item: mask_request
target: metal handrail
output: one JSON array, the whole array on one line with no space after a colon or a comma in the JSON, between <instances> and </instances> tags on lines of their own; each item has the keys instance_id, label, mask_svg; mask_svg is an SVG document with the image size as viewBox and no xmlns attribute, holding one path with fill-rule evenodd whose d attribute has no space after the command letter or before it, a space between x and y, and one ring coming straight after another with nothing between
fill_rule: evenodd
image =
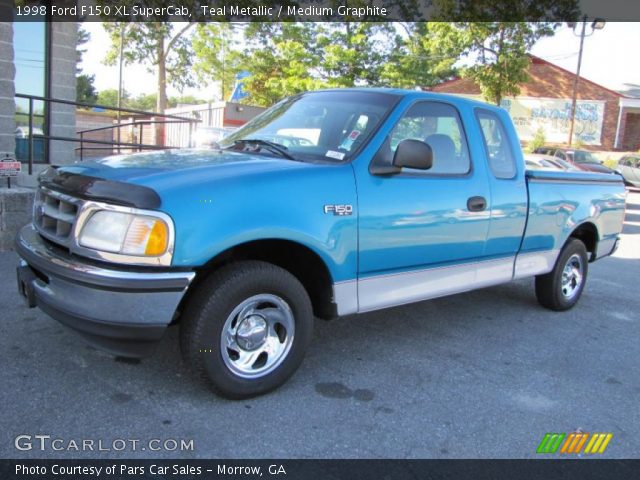
<instances>
[{"instance_id":1,"label":"metal handrail","mask_svg":"<svg viewBox=\"0 0 640 480\"><path fill-rule=\"evenodd\" d=\"M34 137L48 141L80 142L80 146L74 149L80 151L80 160L83 161L84 143L118 147L118 153L121 147L137 148L139 152L144 149L155 149L153 150L180 148L163 145L142 144L142 128L139 133L140 142L136 143L130 142L85 139L83 134L93 132L124 127L126 126L189 123L189 132L191 132L193 123L199 123L200 119L157 113L125 108L120 108L101 105L93 105L81 102L24 94L15 94L15 97L27 99L29 106L28 113L19 112L23 115L28 115L28 174L33 175ZM41 116L34 113L34 101L41 101L48 105L54 103L91 108L99 108L118 112L155 117L166 118L171 120L145 120L130 122L126 124L118 124L77 132L80 136L79 138L51 135L47 133L42 135L34 135L34 117ZM90 148L94 150L99 148Z\"/></svg>"},{"instance_id":2,"label":"metal handrail","mask_svg":"<svg viewBox=\"0 0 640 480\"><path fill-rule=\"evenodd\" d=\"M186 123L183 121L178 121L173 120L169 121L136 121L128 123L116 124L103 127L99 127L91 129L83 130L76 133L88 133L129 126L143 125L150 124L175 124ZM190 122L199 122L199 120L194 119L190 119Z\"/></svg>"},{"instance_id":3,"label":"metal handrail","mask_svg":"<svg viewBox=\"0 0 640 480\"><path fill-rule=\"evenodd\" d=\"M179 120L188 121L194 121L194 118L183 117L172 115L125 108L121 108L103 105L91 104L60 99L15 93L15 97L47 102L54 103L85 107L92 109L97 108L119 112L122 112L150 116L157 116Z\"/></svg>"}]
</instances>

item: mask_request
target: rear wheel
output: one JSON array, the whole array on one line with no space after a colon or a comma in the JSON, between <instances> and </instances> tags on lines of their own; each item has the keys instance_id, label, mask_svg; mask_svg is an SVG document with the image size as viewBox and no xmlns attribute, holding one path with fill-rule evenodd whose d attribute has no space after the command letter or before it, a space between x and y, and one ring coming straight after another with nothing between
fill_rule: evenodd
<instances>
[{"instance_id":1,"label":"rear wheel","mask_svg":"<svg viewBox=\"0 0 640 480\"><path fill-rule=\"evenodd\" d=\"M254 261L245 261L226 266L205 280L194 293L184 311L181 328L181 347L183 354L197 375L209 382L216 392L228 398L247 398L265 393L276 388L286 381L300 365L311 338L313 322L312 308L307 292L299 281L287 271L269 263Z\"/></svg>"},{"instance_id":2,"label":"rear wheel","mask_svg":"<svg viewBox=\"0 0 640 480\"><path fill-rule=\"evenodd\" d=\"M585 286L588 272L588 256L585 245L579 239L571 238L561 252L552 271L544 275L537 276L535 282L536 295L540 304L547 308L558 311L563 311L572 308L578 301Z\"/></svg>"}]
</instances>

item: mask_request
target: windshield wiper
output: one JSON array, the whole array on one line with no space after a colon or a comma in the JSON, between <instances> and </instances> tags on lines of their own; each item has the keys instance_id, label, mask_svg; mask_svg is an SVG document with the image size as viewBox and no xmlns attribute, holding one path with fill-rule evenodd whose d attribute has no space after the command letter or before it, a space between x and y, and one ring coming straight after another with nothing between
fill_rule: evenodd
<instances>
[{"instance_id":1,"label":"windshield wiper","mask_svg":"<svg viewBox=\"0 0 640 480\"><path fill-rule=\"evenodd\" d=\"M273 142L261 139L242 139L234 141L234 144L255 144L268 147L265 149L280 156L286 158L290 160L296 160L292 155L287 152L287 147L283 145Z\"/></svg>"}]
</instances>

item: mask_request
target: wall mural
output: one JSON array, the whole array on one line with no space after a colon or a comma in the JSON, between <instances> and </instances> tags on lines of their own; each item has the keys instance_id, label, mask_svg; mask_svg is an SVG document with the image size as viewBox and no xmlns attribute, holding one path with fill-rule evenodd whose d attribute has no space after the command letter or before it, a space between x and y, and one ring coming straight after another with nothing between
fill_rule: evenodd
<instances>
[{"instance_id":1,"label":"wall mural","mask_svg":"<svg viewBox=\"0 0 640 480\"><path fill-rule=\"evenodd\" d=\"M539 128L543 129L547 143L566 143L568 139L571 113L571 99L520 97L501 100L501 106L509 112L521 140L526 141L532 140ZM576 106L576 115L574 127L574 141L579 141L587 145L601 145L601 139L605 102L594 100L578 100ZM482 100L480 95L460 95L467 97Z\"/></svg>"},{"instance_id":2,"label":"wall mural","mask_svg":"<svg viewBox=\"0 0 640 480\"><path fill-rule=\"evenodd\" d=\"M554 143L563 143L567 141L570 127L571 109L571 99L564 99L519 97L503 100L501 106L507 110L512 118L521 139L527 141L533 139L538 129L542 127L547 142ZM579 141L588 145L600 145L604 113L605 101L578 100L576 106L576 113L574 125L574 141Z\"/></svg>"}]
</instances>

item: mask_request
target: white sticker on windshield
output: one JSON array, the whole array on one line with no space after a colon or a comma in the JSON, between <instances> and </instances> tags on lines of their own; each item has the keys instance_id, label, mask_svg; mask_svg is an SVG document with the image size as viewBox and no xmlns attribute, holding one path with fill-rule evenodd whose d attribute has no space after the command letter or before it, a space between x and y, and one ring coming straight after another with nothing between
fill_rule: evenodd
<instances>
[{"instance_id":1,"label":"white sticker on windshield","mask_svg":"<svg viewBox=\"0 0 640 480\"><path fill-rule=\"evenodd\" d=\"M336 159L341 160L343 160L345 156L345 154L341 152L330 150L328 150L325 155L325 156Z\"/></svg>"}]
</instances>

